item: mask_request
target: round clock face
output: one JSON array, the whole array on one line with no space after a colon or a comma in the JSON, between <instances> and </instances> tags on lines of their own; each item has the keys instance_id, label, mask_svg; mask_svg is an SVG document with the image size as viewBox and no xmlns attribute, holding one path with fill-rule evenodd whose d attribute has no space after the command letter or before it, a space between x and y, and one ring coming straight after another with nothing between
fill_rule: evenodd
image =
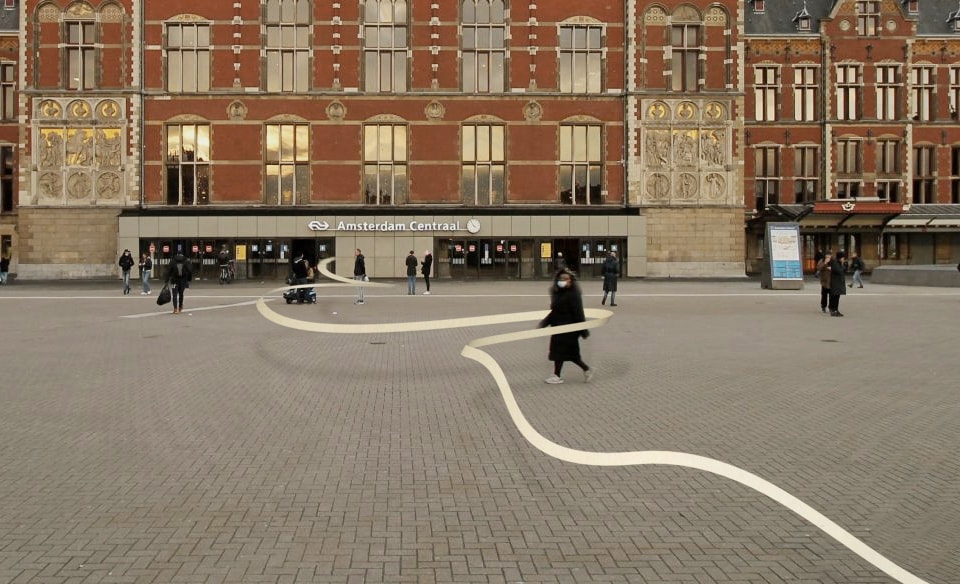
<instances>
[{"instance_id":1,"label":"round clock face","mask_svg":"<svg viewBox=\"0 0 960 584\"><path fill-rule=\"evenodd\" d=\"M474 234L479 232L481 227L479 220L475 219L471 219L467 221L466 226L468 232Z\"/></svg>"}]
</instances>

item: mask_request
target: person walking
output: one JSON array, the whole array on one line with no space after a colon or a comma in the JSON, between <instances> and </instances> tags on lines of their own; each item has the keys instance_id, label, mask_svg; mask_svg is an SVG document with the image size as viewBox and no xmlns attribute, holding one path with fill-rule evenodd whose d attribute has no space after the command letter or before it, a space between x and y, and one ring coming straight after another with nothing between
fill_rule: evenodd
<instances>
[{"instance_id":1,"label":"person walking","mask_svg":"<svg viewBox=\"0 0 960 584\"><path fill-rule=\"evenodd\" d=\"M554 264L554 271L558 272L567 268L567 265L562 252L557 252Z\"/></svg>"},{"instance_id":2,"label":"person walking","mask_svg":"<svg viewBox=\"0 0 960 584\"><path fill-rule=\"evenodd\" d=\"M365 268L365 260L364 256L358 247L355 251L354 274L354 279L359 282L354 304L361 305L365 303L364 296L363 282L367 281L367 278Z\"/></svg>"},{"instance_id":3,"label":"person walking","mask_svg":"<svg viewBox=\"0 0 960 584\"><path fill-rule=\"evenodd\" d=\"M550 313L539 323L538 328L571 324L585 321L581 291L572 273L566 270L561 270L555 274L550 290L551 300ZM554 373L544 381L549 384L563 384L562 370L564 362L571 361L583 370L586 382L591 382L596 371L583 362L580 352L579 338L589 338L589 330L584 330L552 335L550 341L548 359L554 363Z\"/></svg>"},{"instance_id":4,"label":"person walking","mask_svg":"<svg viewBox=\"0 0 960 584\"><path fill-rule=\"evenodd\" d=\"M10 259L8 255L3 255L5 256L0 257L0 285L6 286L8 282Z\"/></svg>"},{"instance_id":5,"label":"person walking","mask_svg":"<svg viewBox=\"0 0 960 584\"><path fill-rule=\"evenodd\" d=\"M846 294L845 276L845 251L838 251L831 260L828 265L830 273L830 288L829 305L830 315L834 317L840 317L845 316L839 310L840 295L841 296Z\"/></svg>"},{"instance_id":6,"label":"person walking","mask_svg":"<svg viewBox=\"0 0 960 584\"><path fill-rule=\"evenodd\" d=\"M412 249L410 251L405 261L408 286L408 295L415 295L417 267L419 263Z\"/></svg>"},{"instance_id":7,"label":"person walking","mask_svg":"<svg viewBox=\"0 0 960 584\"><path fill-rule=\"evenodd\" d=\"M611 307L616 307L615 297L617 290L618 278L620 274L620 269L618 260L615 252L611 251L605 259L601 269L601 274L603 278L603 296L601 304L605 306L608 293L611 295Z\"/></svg>"},{"instance_id":8,"label":"person walking","mask_svg":"<svg viewBox=\"0 0 960 584\"><path fill-rule=\"evenodd\" d=\"M291 268L293 273L293 284L297 286L307 284L308 280L309 264L302 255L298 255L293 261ZM297 303L301 304L305 302L308 292L308 288L297 288Z\"/></svg>"},{"instance_id":9,"label":"person walking","mask_svg":"<svg viewBox=\"0 0 960 584\"><path fill-rule=\"evenodd\" d=\"M421 264L421 273L424 275L426 290L423 295L430 295L430 279L433 262L433 258L432 254L429 250L425 250L424 254L424 258Z\"/></svg>"},{"instance_id":10,"label":"person walking","mask_svg":"<svg viewBox=\"0 0 960 584\"><path fill-rule=\"evenodd\" d=\"M147 253L142 253L140 261L139 268L142 284L142 288L141 295L150 295L152 290L149 280L151 276L153 264L152 260Z\"/></svg>"},{"instance_id":11,"label":"person walking","mask_svg":"<svg viewBox=\"0 0 960 584\"><path fill-rule=\"evenodd\" d=\"M173 314L178 314L182 312L185 289L189 287L189 283L192 278L192 270L189 262L182 252L178 252L169 265L165 281L171 288L171 293L173 305Z\"/></svg>"},{"instance_id":12,"label":"person walking","mask_svg":"<svg viewBox=\"0 0 960 584\"><path fill-rule=\"evenodd\" d=\"M118 264L122 270L123 286L123 294L126 295L130 293L130 272L135 262L129 249L125 249L122 254L118 262Z\"/></svg>"},{"instance_id":13,"label":"person walking","mask_svg":"<svg viewBox=\"0 0 960 584\"><path fill-rule=\"evenodd\" d=\"M862 273L866 266L857 253L851 253L850 267L853 271L852 280L848 287L853 288L854 284L858 284L858 288L863 288Z\"/></svg>"},{"instance_id":14,"label":"person walking","mask_svg":"<svg viewBox=\"0 0 960 584\"><path fill-rule=\"evenodd\" d=\"M831 271L829 265L832 259L832 251L827 251L817 264L815 273L819 279L821 287L820 303L821 311L826 314L830 293Z\"/></svg>"}]
</instances>

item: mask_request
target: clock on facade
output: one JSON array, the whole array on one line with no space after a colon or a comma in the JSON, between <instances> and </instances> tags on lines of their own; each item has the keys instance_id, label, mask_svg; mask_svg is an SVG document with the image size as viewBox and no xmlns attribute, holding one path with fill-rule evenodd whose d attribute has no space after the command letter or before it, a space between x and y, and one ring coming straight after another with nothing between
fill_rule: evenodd
<instances>
[{"instance_id":1,"label":"clock on facade","mask_svg":"<svg viewBox=\"0 0 960 584\"><path fill-rule=\"evenodd\" d=\"M479 220L474 218L475 219L469 219L466 224L466 228L470 234L475 234L480 231L481 225Z\"/></svg>"}]
</instances>

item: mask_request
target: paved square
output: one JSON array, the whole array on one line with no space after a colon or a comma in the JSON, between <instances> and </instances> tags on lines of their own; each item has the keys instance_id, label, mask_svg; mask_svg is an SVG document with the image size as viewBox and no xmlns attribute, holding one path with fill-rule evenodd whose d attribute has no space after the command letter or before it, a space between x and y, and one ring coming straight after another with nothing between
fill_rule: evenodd
<instances>
[{"instance_id":1,"label":"paved square","mask_svg":"<svg viewBox=\"0 0 960 584\"><path fill-rule=\"evenodd\" d=\"M563 462L539 451L519 433L490 374L459 354L473 338L530 328L532 323L395 334L332 335L287 330L263 319L250 302L269 290L268 286L197 283L187 294L185 314L175 316L154 305L155 296L122 296L118 284L20 284L0 289L0 582L68 583L79 582L562 583L609 582L887 583L896 581L784 506L741 484L703 471L673 466L594 467ZM760 290L757 282L623 282L614 318L584 342L585 360L599 371L591 385L568 363L563 386L547 385L546 340L523 341L488 348L504 370L524 415L543 437L569 448L600 452L659 450L697 454L738 466L786 490L922 581L944 584L960 583L960 360L957 356L959 290L868 285L841 299L845 319L822 316L814 282L801 292ZM351 289L321 289L319 305L287 306L275 297L269 304L282 314L325 322L374 323L463 317L546 309L546 282L461 283L440 281L431 296L406 297L403 283L388 291L368 290L366 306L353 305ZM586 305L600 309L599 281L585 284Z\"/></svg>"}]
</instances>

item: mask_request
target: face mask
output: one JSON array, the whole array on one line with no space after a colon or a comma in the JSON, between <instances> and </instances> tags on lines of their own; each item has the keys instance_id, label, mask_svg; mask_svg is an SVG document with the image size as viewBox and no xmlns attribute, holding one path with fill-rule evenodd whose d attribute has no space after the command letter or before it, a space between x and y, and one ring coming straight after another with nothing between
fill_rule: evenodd
<instances>
[{"instance_id":1,"label":"face mask","mask_svg":"<svg viewBox=\"0 0 960 584\"><path fill-rule=\"evenodd\" d=\"M567 282L563 280L558 280L556 285L557 285L558 288L564 288L567 286Z\"/></svg>"}]
</instances>

